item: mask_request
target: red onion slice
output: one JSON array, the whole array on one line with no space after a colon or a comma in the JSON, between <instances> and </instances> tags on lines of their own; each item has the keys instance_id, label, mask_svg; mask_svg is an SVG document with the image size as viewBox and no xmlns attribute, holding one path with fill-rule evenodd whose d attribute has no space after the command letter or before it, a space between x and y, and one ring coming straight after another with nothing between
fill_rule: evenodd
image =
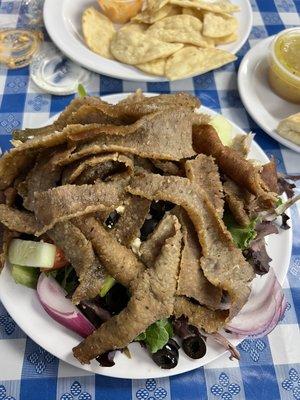
<instances>
[{"instance_id":1,"label":"red onion slice","mask_svg":"<svg viewBox=\"0 0 300 400\"><path fill-rule=\"evenodd\" d=\"M41 272L37 286L37 292L40 303L48 314L56 321L65 327L79 334L80 336L85 337L89 336L95 329L95 328L72 302L66 298L66 293L63 288L59 285L55 279Z\"/></svg>"},{"instance_id":2,"label":"red onion slice","mask_svg":"<svg viewBox=\"0 0 300 400\"><path fill-rule=\"evenodd\" d=\"M260 290L251 293L248 301L237 316L226 326L226 329L240 337L249 336L256 338L262 337L270 333L275 327L282 316L285 309L286 304L283 292L274 272L271 268L266 278L266 282Z\"/></svg>"}]
</instances>

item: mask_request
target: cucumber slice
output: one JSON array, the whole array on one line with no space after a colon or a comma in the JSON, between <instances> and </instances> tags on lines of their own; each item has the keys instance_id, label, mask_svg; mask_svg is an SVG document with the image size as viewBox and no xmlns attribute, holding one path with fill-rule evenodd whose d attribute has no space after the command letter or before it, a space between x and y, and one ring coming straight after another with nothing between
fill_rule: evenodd
<instances>
[{"instance_id":1,"label":"cucumber slice","mask_svg":"<svg viewBox=\"0 0 300 400\"><path fill-rule=\"evenodd\" d=\"M213 117L210 123L215 129L217 132L221 141L222 141L223 145L230 146L232 145L233 136L232 131L232 126L228 120L224 117L222 115L218 115L214 117Z\"/></svg>"},{"instance_id":2,"label":"cucumber slice","mask_svg":"<svg viewBox=\"0 0 300 400\"><path fill-rule=\"evenodd\" d=\"M116 281L115 280L112 276L107 276L100 290L100 297L104 297L107 293L114 285Z\"/></svg>"},{"instance_id":3,"label":"cucumber slice","mask_svg":"<svg viewBox=\"0 0 300 400\"><path fill-rule=\"evenodd\" d=\"M54 264L56 251L56 246L52 244L41 242L37 242L18 239L13 239L10 244L8 255L8 259L11 264L17 265L21 265L26 267L47 268L52 268Z\"/></svg>"},{"instance_id":4,"label":"cucumber slice","mask_svg":"<svg viewBox=\"0 0 300 400\"><path fill-rule=\"evenodd\" d=\"M12 265L12 271L11 269L12 276L17 284L20 284L31 288L36 289L39 275L39 271L37 268L31 267L27 267L16 265Z\"/></svg>"}]
</instances>

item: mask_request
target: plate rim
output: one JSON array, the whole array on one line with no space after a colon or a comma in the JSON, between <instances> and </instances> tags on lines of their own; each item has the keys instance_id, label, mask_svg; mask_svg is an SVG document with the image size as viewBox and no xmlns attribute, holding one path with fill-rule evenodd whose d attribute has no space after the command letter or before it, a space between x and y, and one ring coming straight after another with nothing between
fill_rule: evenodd
<instances>
[{"instance_id":1,"label":"plate rim","mask_svg":"<svg viewBox=\"0 0 300 400\"><path fill-rule=\"evenodd\" d=\"M262 40L257 43L251 48L248 51L244 56L239 67L237 77L237 81L238 91L241 98L243 104L246 110L251 117L257 124L260 128L275 140L281 144L298 153L300 153L300 145L295 144L279 135L274 129L269 129L268 127L262 120L255 112L255 107L252 107L252 103L249 99L250 97L246 95L247 89L246 84L249 83L249 73L245 72L249 69L249 64L254 67L258 62L261 58L258 59L259 56L258 47L264 47L270 43L276 35L272 35ZM268 55L265 54L262 56L266 59Z\"/></svg>"},{"instance_id":2,"label":"plate rim","mask_svg":"<svg viewBox=\"0 0 300 400\"><path fill-rule=\"evenodd\" d=\"M73 53L74 52L69 51L67 43L65 44L51 22L51 9L56 9L54 2L60 7L61 11L63 10L64 4L67 0L45 0L43 10L43 16L45 27L52 41L60 50L65 55L74 62L93 72L115 78L128 81L151 82L175 82L178 80L170 81L165 77L161 77L145 73L142 71L138 71L139 76L136 76L135 70L132 76L129 77L121 73L111 73L109 67L103 72L101 68L90 66L92 65L87 66L88 60L86 63L83 58L76 58ZM253 11L251 5L250 0L242 0L245 4L248 13L247 17L247 27L244 35L240 42L237 43L231 54L236 54L241 49L249 37L253 24ZM199 75L193 75L189 77L180 79L181 80L190 79ZM102 56L98 55L101 61Z\"/></svg>"},{"instance_id":3,"label":"plate rim","mask_svg":"<svg viewBox=\"0 0 300 400\"><path fill-rule=\"evenodd\" d=\"M80 365L76 359L71 357L70 359L62 358L62 356L57 353L50 350L45 346L40 345L40 339L22 324L24 323L19 324L15 312L11 309L10 302L7 302L0 290L0 298L2 303L13 319L26 335L39 345L44 348L60 360L75 367L76 367L88 372L113 378L126 379L137 379L160 378L173 376L192 371L210 363L213 362L226 354L229 354L227 350L221 348L218 354L205 363L197 362L199 360L193 360L195 364L191 363L188 368L180 371L176 371L176 368L168 370L164 370L157 367L157 373L151 373L151 377L147 372L144 377L136 376L121 376L116 371L114 372L108 368L104 368L99 372L94 370L87 365ZM292 221L291 223L291 229L287 231L287 251L285 254L286 264L286 272L278 279L281 285L282 285L288 271L289 262L291 257L293 236L292 227ZM118 93L116 94L101 96L101 98L109 102L119 101L132 93ZM269 160L269 158L260 146L253 140L253 145L256 151L258 151L265 160ZM199 110L204 112L209 112L213 115L222 115L222 114L202 105L201 105ZM227 118L232 125L239 133L244 132L239 126ZM59 114L59 113L49 118L45 123L51 123ZM150 96L157 95L160 93L150 93L148 92L143 95ZM0 282L3 271L10 274L6 265L0 276ZM238 339L235 343L239 343L244 339ZM60 325L59 325L62 329L66 329Z\"/></svg>"}]
</instances>

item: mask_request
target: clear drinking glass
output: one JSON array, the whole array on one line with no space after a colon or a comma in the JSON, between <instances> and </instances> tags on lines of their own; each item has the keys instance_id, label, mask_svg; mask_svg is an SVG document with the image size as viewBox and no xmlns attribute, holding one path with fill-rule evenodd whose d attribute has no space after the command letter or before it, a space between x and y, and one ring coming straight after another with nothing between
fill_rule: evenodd
<instances>
[{"instance_id":1,"label":"clear drinking glass","mask_svg":"<svg viewBox=\"0 0 300 400\"><path fill-rule=\"evenodd\" d=\"M0 27L0 63L3 63L6 67L11 69L18 68L28 65L38 50L43 40L42 25L43 25L42 12L44 0L23 0L20 2L15 1L11 3L11 8L7 8L6 14L1 14Z\"/></svg>"}]
</instances>

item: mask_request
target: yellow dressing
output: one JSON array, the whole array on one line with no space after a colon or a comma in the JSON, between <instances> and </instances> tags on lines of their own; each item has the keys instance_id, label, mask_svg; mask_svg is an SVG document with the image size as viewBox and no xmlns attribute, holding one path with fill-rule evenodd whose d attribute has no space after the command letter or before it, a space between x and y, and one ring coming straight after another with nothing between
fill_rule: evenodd
<instances>
[{"instance_id":1,"label":"yellow dressing","mask_svg":"<svg viewBox=\"0 0 300 400\"><path fill-rule=\"evenodd\" d=\"M300 32L298 33L292 33L284 35L278 38L275 44L275 53L280 63L286 68L294 75L300 77Z\"/></svg>"},{"instance_id":2,"label":"yellow dressing","mask_svg":"<svg viewBox=\"0 0 300 400\"><path fill-rule=\"evenodd\" d=\"M278 34L272 44L269 54L269 74L268 72L269 83L274 92L286 100L295 103L300 103L300 28L292 28Z\"/></svg>"}]
</instances>

